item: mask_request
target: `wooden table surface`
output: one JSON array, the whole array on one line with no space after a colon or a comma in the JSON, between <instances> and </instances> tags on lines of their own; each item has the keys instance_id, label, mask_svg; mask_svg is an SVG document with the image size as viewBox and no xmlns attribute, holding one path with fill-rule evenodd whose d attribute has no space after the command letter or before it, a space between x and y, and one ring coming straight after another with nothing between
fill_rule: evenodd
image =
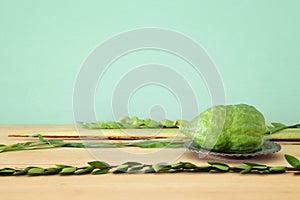
<instances>
[{"instance_id":1,"label":"wooden table surface","mask_svg":"<svg viewBox=\"0 0 300 200\"><path fill-rule=\"evenodd\" d=\"M233 173L176 173L174 174L126 174L116 175L112 174L98 175L66 176L64 177L55 175L53 176L29 177L25 176L19 177L0 177L0 193L1 199L73 199L152 199L223 199L290 199L300 199L300 176L296 176L291 173L267 175L250 174L244 175ZM86 149L72 148L57 148L53 149L0 153L0 167L21 167L31 165L44 167L56 164L68 164L78 166L84 166L89 161L100 159L98 155L96 156ZM73 130L75 126L0 126L0 143L6 144L27 141L29 139L13 138L8 138L7 134L34 131ZM284 154L290 154L300 158L300 145L285 143L280 143L282 147L281 151L273 155L257 158L247 159L248 162L256 162L271 165L288 165L284 158ZM200 159L195 155L187 151L183 151L182 155L173 161L189 161L198 164L202 164L208 161L222 161L233 165L241 163L246 160L233 160L210 157ZM116 158L120 152L116 152L112 149L101 149L104 156L102 161L107 161L109 155ZM135 152L139 155L147 155L151 149L146 149L130 148L129 152ZM121 159L135 159L133 155ZM165 155L160 158L164 159ZM114 162L112 159L108 161Z\"/></svg>"}]
</instances>

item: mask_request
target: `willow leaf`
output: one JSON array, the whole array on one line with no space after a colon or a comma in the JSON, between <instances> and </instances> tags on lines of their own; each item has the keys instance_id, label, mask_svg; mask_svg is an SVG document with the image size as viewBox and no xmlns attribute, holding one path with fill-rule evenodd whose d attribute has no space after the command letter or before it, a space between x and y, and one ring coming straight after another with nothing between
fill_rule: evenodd
<instances>
[{"instance_id":1,"label":"willow leaf","mask_svg":"<svg viewBox=\"0 0 300 200\"><path fill-rule=\"evenodd\" d=\"M57 174L62 170L60 168L52 167L50 168L45 169L45 170L44 174L47 175L52 175Z\"/></svg>"},{"instance_id":2,"label":"willow leaf","mask_svg":"<svg viewBox=\"0 0 300 200\"><path fill-rule=\"evenodd\" d=\"M295 157L287 154L283 155L285 156L285 158L290 165L297 169L300 169L300 161Z\"/></svg>"},{"instance_id":3,"label":"willow leaf","mask_svg":"<svg viewBox=\"0 0 300 200\"><path fill-rule=\"evenodd\" d=\"M142 164L138 165L136 165L130 168L129 167L128 173L136 173L141 171L144 167L144 165Z\"/></svg>"},{"instance_id":4,"label":"willow leaf","mask_svg":"<svg viewBox=\"0 0 300 200\"><path fill-rule=\"evenodd\" d=\"M117 173L126 173L129 167L129 165L123 164L121 165L119 165L116 169L111 172L114 173L116 174Z\"/></svg>"},{"instance_id":5,"label":"willow leaf","mask_svg":"<svg viewBox=\"0 0 300 200\"><path fill-rule=\"evenodd\" d=\"M26 168L15 170L14 174L12 174L18 176L25 175L27 174L29 169L31 168L27 167Z\"/></svg>"},{"instance_id":6,"label":"willow leaf","mask_svg":"<svg viewBox=\"0 0 300 200\"><path fill-rule=\"evenodd\" d=\"M171 164L171 168L174 169L180 169L184 167L185 165L185 163L184 162L181 162L177 163Z\"/></svg>"},{"instance_id":7,"label":"willow leaf","mask_svg":"<svg viewBox=\"0 0 300 200\"><path fill-rule=\"evenodd\" d=\"M212 168L212 166L210 165L202 165L204 166L199 166L192 170L195 172L209 172Z\"/></svg>"},{"instance_id":8,"label":"willow leaf","mask_svg":"<svg viewBox=\"0 0 300 200\"><path fill-rule=\"evenodd\" d=\"M170 168L171 170L171 165L167 164L169 163L164 162L160 162L160 163L155 164L152 166L156 173L157 172L164 172L169 170Z\"/></svg>"},{"instance_id":9,"label":"willow leaf","mask_svg":"<svg viewBox=\"0 0 300 200\"><path fill-rule=\"evenodd\" d=\"M88 166L79 168L78 169L75 173L76 175L89 174L95 169L91 166Z\"/></svg>"},{"instance_id":10,"label":"willow leaf","mask_svg":"<svg viewBox=\"0 0 300 200\"><path fill-rule=\"evenodd\" d=\"M275 166L270 168L269 167L269 171L272 173L285 173L287 169L285 166Z\"/></svg>"},{"instance_id":11,"label":"willow leaf","mask_svg":"<svg viewBox=\"0 0 300 200\"><path fill-rule=\"evenodd\" d=\"M259 166L264 167L267 165L255 163L249 162L244 162L245 165L248 165L254 167L258 167Z\"/></svg>"},{"instance_id":12,"label":"willow leaf","mask_svg":"<svg viewBox=\"0 0 300 200\"><path fill-rule=\"evenodd\" d=\"M283 127L288 126L282 123L275 122L271 122L271 123L273 126L274 127Z\"/></svg>"},{"instance_id":13,"label":"willow leaf","mask_svg":"<svg viewBox=\"0 0 300 200\"><path fill-rule=\"evenodd\" d=\"M209 164L214 168L212 169L216 169L218 171L225 172L229 171L230 167L226 164L221 162L208 162L208 164Z\"/></svg>"},{"instance_id":14,"label":"willow leaf","mask_svg":"<svg viewBox=\"0 0 300 200\"><path fill-rule=\"evenodd\" d=\"M70 175L74 174L74 172L78 169L75 167L64 167L59 174L62 175Z\"/></svg>"},{"instance_id":15,"label":"willow leaf","mask_svg":"<svg viewBox=\"0 0 300 200\"><path fill-rule=\"evenodd\" d=\"M4 168L0 169L0 176L6 176L14 174L15 170L16 169L10 168Z\"/></svg>"},{"instance_id":16,"label":"willow leaf","mask_svg":"<svg viewBox=\"0 0 300 200\"><path fill-rule=\"evenodd\" d=\"M89 165L93 167L109 167L110 165L105 162L101 161L91 161L93 162L88 162Z\"/></svg>"},{"instance_id":17,"label":"willow leaf","mask_svg":"<svg viewBox=\"0 0 300 200\"><path fill-rule=\"evenodd\" d=\"M252 165L246 165L245 169L239 172L242 174L245 174L251 172L251 171L253 167Z\"/></svg>"},{"instance_id":18,"label":"willow leaf","mask_svg":"<svg viewBox=\"0 0 300 200\"><path fill-rule=\"evenodd\" d=\"M214 164L216 165L212 165L213 168L219 171L226 172L228 172L230 168L229 167L229 166L220 165Z\"/></svg>"},{"instance_id":19,"label":"willow leaf","mask_svg":"<svg viewBox=\"0 0 300 200\"><path fill-rule=\"evenodd\" d=\"M60 164L56 164L56 167L60 169L62 169L68 167L72 167L72 166Z\"/></svg>"},{"instance_id":20,"label":"willow leaf","mask_svg":"<svg viewBox=\"0 0 300 200\"><path fill-rule=\"evenodd\" d=\"M31 176L35 176L44 175L45 170L43 168L37 167L35 167L28 170L28 175Z\"/></svg>"},{"instance_id":21,"label":"willow leaf","mask_svg":"<svg viewBox=\"0 0 300 200\"><path fill-rule=\"evenodd\" d=\"M105 168L97 170L91 173L94 175L105 174L109 172L110 168Z\"/></svg>"},{"instance_id":22,"label":"willow leaf","mask_svg":"<svg viewBox=\"0 0 300 200\"><path fill-rule=\"evenodd\" d=\"M142 163L138 162L126 162L122 164L124 165L128 165L129 167L139 165L144 165Z\"/></svg>"},{"instance_id":23,"label":"willow leaf","mask_svg":"<svg viewBox=\"0 0 300 200\"><path fill-rule=\"evenodd\" d=\"M166 120L162 120L158 122L164 127L167 128L171 128L175 127L174 124L174 122L170 120L164 119Z\"/></svg>"},{"instance_id":24,"label":"willow leaf","mask_svg":"<svg viewBox=\"0 0 300 200\"><path fill-rule=\"evenodd\" d=\"M146 167L144 170L144 173L155 173L155 171L153 167L148 167L150 166Z\"/></svg>"}]
</instances>

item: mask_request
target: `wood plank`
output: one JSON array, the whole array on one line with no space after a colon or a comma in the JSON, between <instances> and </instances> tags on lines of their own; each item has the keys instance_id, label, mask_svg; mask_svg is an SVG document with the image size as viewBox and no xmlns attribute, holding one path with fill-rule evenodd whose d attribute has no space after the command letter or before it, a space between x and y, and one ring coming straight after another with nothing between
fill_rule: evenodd
<instances>
[{"instance_id":1,"label":"wood plank","mask_svg":"<svg viewBox=\"0 0 300 200\"><path fill-rule=\"evenodd\" d=\"M244 175L229 173L220 174L208 173L175 173L173 174L132 174L113 175L115 174L72 176L65 177L57 176L31 177L0 177L0 188L1 198L6 200L19 199L71 199L75 200L84 199L92 199L96 198L103 199L170 199L174 200L189 199L220 199L225 200L230 199L270 199L274 200L279 199L300 199L299 189L300 177L289 173L284 174L264 175L250 174ZM105 156L115 157L125 160L132 160L137 155L145 156L154 150L148 149L128 148L127 153L118 151L111 151L111 149L103 149L97 157L87 149L57 148L58 149L1 153L0 160L1 167L7 166L18 167L33 165L45 167L60 163L81 166L85 165L89 161L103 158L105 162ZM208 157L200 159L194 154L187 151L183 151L182 155L173 160L174 162L181 161L186 161L198 164L205 164L208 160L225 162L231 165L239 164L244 161L262 163L270 165L288 165L284 158L284 154L289 154L300 157L300 146L286 143L282 143L282 150L275 154L269 156L253 158L245 160L232 160L215 157ZM74 130L72 126L17 126L3 127L0 127L0 143L15 143L20 141L24 141L24 138L7 138L8 133L40 131ZM167 160L170 152L161 155L161 160Z\"/></svg>"}]
</instances>

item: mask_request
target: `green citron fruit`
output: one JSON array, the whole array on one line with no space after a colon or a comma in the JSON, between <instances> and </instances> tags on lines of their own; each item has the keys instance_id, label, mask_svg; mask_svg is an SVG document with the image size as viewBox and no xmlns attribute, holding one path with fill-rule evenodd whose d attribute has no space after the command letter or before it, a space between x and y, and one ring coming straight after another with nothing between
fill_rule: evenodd
<instances>
[{"instance_id":1,"label":"green citron fruit","mask_svg":"<svg viewBox=\"0 0 300 200\"><path fill-rule=\"evenodd\" d=\"M214 151L228 153L250 153L261 149L263 144L263 135L268 131L263 114L258 111L255 107L244 104L239 104L235 105L229 105L225 106L223 105L211 107L203 112L191 121L183 121L180 127L180 131L186 135L203 148L209 149Z\"/></svg>"}]
</instances>

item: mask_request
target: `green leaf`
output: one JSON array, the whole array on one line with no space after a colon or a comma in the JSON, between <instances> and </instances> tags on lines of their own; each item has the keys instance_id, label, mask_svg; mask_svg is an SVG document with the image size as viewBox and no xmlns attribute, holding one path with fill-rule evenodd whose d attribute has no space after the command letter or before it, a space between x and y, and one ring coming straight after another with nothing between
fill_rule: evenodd
<instances>
[{"instance_id":1,"label":"green leaf","mask_svg":"<svg viewBox=\"0 0 300 200\"><path fill-rule=\"evenodd\" d=\"M213 165L213 168L218 170L221 171L228 172L230 168L228 166L220 165Z\"/></svg>"},{"instance_id":2,"label":"green leaf","mask_svg":"<svg viewBox=\"0 0 300 200\"><path fill-rule=\"evenodd\" d=\"M123 164L121 165L119 165L116 169L111 172L114 173L126 173L129 167L129 166L125 164L126 165Z\"/></svg>"},{"instance_id":3,"label":"green leaf","mask_svg":"<svg viewBox=\"0 0 300 200\"><path fill-rule=\"evenodd\" d=\"M245 165L248 165L253 167L257 167L262 166L260 167L264 167L267 165L255 163L249 162L244 162Z\"/></svg>"},{"instance_id":4,"label":"green leaf","mask_svg":"<svg viewBox=\"0 0 300 200\"><path fill-rule=\"evenodd\" d=\"M84 147L87 148L114 148L118 147L118 144L116 143L107 143L103 142L105 143L88 143L84 144Z\"/></svg>"},{"instance_id":5,"label":"green leaf","mask_svg":"<svg viewBox=\"0 0 300 200\"><path fill-rule=\"evenodd\" d=\"M161 148L165 147L170 148L183 148L184 144L186 141L182 139L177 140L173 139L163 139L157 140L159 139L151 140L137 140L128 142L124 142L104 143L85 143L84 145L81 143L68 143L64 142L62 145L60 142L59 146L64 147L77 147L96 148L105 148L124 147L131 146L143 148Z\"/></svg>"},{"instance_id":6,"label":"green leaf","mask_svg":"<svg viewBox=\"0 0 300 200\"><path fill-rule=\"evenodd\" d=\"M252 166L252 169L257 170L263 171L268 169L268 167L266 166Z\"/></svg>"},{"instance_id":7,"label":"green leaf","mask_svg":"<svg viewBox=\"0 0 300 200\"><path fill-rule=\"evenodd\" d=\"M136 165L132 167L128 170L128 173L136 173L141 171L144 167L144 165L142 164L140 165Z\"/></svg>"},{"instance_id":8,"label":"green leaf","mask_svg":"<svg viewBox=\"0 0 300 200\"><path fill-rule=\"evenodd\" d=\"M256 171L260 174L269 174L269 171L267 170L258 170Z\"/></svg>"},{"instance_id":9,"label":"green leaf","mask_svg":"<svg viewBox=\"0 0 300 200\"><path fill-rule=\"evenodd\" d=\"M245 165L250 166L251 166L251 170L256 170L261 173L265 172L266 169L267 171L268 167L266 165L262 164L248 162L244 162ZM245 173L247 173L247 171L245 168Z\"/></svg>"},{"instance_id":10,"label":"green leaf","mask_svg":"<svg viewBox=\"0 0 300 200\"><path fill-rule=\"evenodd\" d=\"M143 125L144 124L144 120L140 120L137 116L133 116L135 117L132 117L131 121L132 125L137 126Z\"/></svg>"},{"instance_id":11,"label":"green leaf","mask_svg":"<svg viewBox=\"0 0 300 200\"><path fill-rule=\"evenodd\" d=\"M105 168L97 170L91 173L94 175L105 174L109 172L110 168Z\"/></svg>"},{"instance_id":12,"label":"green leaf","mask_svg":"<svg viewBox=\"0 0 300 200\"><path fill-rule=\"evenodd\" d=\"M275 166L273 167L272 167L268 170L272 173L282 173L286 172L287 168L284 166Z\"/></svg>"},{"instance_id":13,"label":"green leaf","mask_svg":"<svg viewBox=\"0 0 300 200\"><path fill-rule=\"evenodd\" d=\"M46 141L40 133L35 133L30 136L28 137L38 137L39 141L42 142L47 142L47 139Z\"/></svg>"},{"instance_id":14,"label":"green leaf","mask_svg":"<svg viewBox=\"0 0 300 200\"><path fill-rule=\"evenodd\" d=\"M11 144L6 147L17 148L22 147L25 145L22 143L18 143L14 144Z\"/></svg>"},{"instance_id":15,"label":"green leaf","mask_svg":"<svg viewBox=\"0 0 300 200\"><path fill-rule=\"evenodd\" d=\"M168 171L170 168L171 170L171 165L167 164L169 163L164 162L160 162L160 163L155 164L152 166L156 173L157 172Z\"/></svg>"},{"instance_id":16,"label":"green leaf","mask_svg":"<svg viewBox=\"0 0 300 200\"><path fill-rule=\"evenodd\" d=\"M144 120L140 120L139 118L135 116L131 118L130 119L127 115L126 117L121 118L119 124L118 122L118 126L120 126L120 128L130 129L131 128L136 129L134 128L139 128L144 125Z\"/></svg>"},{"instance_id":17,"label":"green leaf","mask_svg":"<svg viewBox=\"0 0 300 200\"><path fill-rule=\"evenodd\" d=\"M158 122L162 125L162 126L167 128L171 128L175 127L174 124L174 122L170 120L164 119L166 120L162 120Z\"/></svg>"},{"instance_id":18,"label":"green leaf","mask_svg":"<svg viewBox=\"0 0 300 200\"><path fill-rule=\"evenodd\" d=\"M38 134L39 141L42 142L46 142L46 141L41 134Z\"/></svg>"},{"instance_id":19,"label":"green leaf","mask_svg":"<svg viewBox=\"0 0 300 200\"><path fill-rule=\"evenodd\" d=\"M59 174L62 175L70 175L74 174L74 172L78 169L74 167L64 167Z\"/></svg>"},{"instance_id":20,"label":"green leaf","mask_svg":"<svg viewBox=\"0 0 300 200\"><path fill-rule=\"evenodd\" d=\"M43 168L37 167L33 167L35 168L30 168L28 171L28 175L31 176L35 176L44 175L45 170Z\"/></svg>"},{"instance_id":21,"label":"green leaf","mask_svg":"<svg viewBox=\"0 0 300 200\"><path fill-rule=\"evenodd\" d=\"M275 128L276 127L271 126L267 126L268 130L269 130L268 134L272 134Z\"/></svg>"},{"instance_id":22,"label":"green leaf","mask_svg":"<svg viewBox=\"0 0 300 200\"><path fill-rule=\"evenodd\" d=\"M52 145L54 147L63 147L63 145L67 142L62 141L64 140L58 140L54 139L52 140L48 140L49 145Z\"/></svg>"},{"instance_id":23,"label":"green leaf","mask_svg":"<svg viewBox=\"0 0 300 200\"><path fill-rule=\"evenodd\" d=\"M78 169L75 173L76 175L89 174L95 169L91 166L85 166L87 167L82 167Z\"/></svg>"},{"instance_id":24,"label":"green leaf","mask_svg":"<svg viewBox=\"0 0 300 200\"><path fill-rule=\"evenodd\" d=\"M184 169L194 169L198 167L198 166L194 164L189 162L185 162L184 165Z\"/></svg>"},{"instance_id":25,"label":"green leaf","mask_svg":"<svg viewBox=\"0 0 300 200\"><path fill-rule=\"evenodd\" d=\"M212 166L210 165L202 165L204 166L199 166L193 169L195 170L192 171L197 172L209 172L212 168Z\"/></svg>"},{"instance_id":26,"label":"green leaf","mask_svg":"<svg viewBox=\"0 0 300 200\"><path fill-rule=\"evenodd\" d=\"M285 127L286 125L281 123L275 122L271 122L271 124L275 127Z\"/></svg>"},{"instance_id":27,"label":"green leaf","mask_svg":"<svg viewBox=\"0 0 300 200\"><path fill-rule=\"evenodd\" d=\"M85 148L86 147L85 144L78 142L64 142L66 143L62 143L60 147L68 147L81 148Z\"/></svg>"},{"instance_id":28,"label":"green leaf","mask_svg":"<svg viewBox=\"0 0 300 200\"><path fill-rule=\"evenodd\" d=\"M119 129L120 127L118 123L116 122L106 122L106 124L107 128L112 129Z\"/></svg>"},{"instance_id":29,"label":"green leaf","mask_svg":"<svg viewBox=\"0 0 300 200\"><path fill-rule=\"evenodd\" d=\"M29 148L30 147L42 145L49 144L47 142L43 142L39 141L40 142L32 142L28 143Z\"/></svg>"},{"instance_id":30,"label":"green leaf","mask_svg":"<svg viewBox=\"0 0 300 200\"><path fill-rule=\"evenodd\" d=\"M0 176L4 176L13 175L15 171L15 169L11 168L4 168L0 169Z\"/></svg>"},{"instance_id":31,"label":"green leaf","mask_svg":"<svg viewBox=\"0 0 300 200\"><path fill-rule=\"evenodd\" d=\"M61 170L61 168L51 167L46 169L45 168L45 173L43 174L47 175L51 175L58 174Z\"/></svg>"},{"instance_id":32,"label":"green leaf","mask_svg":"<svg viewBox=\"0 0 300 200\"><path fill-rule=\"evenodd\" d=\"M208 162L208 164L213 165L218 165L230 167L226 164L221 162Z\"/></svg>"},{"instance_id":33,"label":"green leaf","mask_svg":"<svg viewBox=\"0 0 300 200\"><path fill-rule=\"evenodd\" d=\"M234 166L233 169L234 172L241 172L241 171L246 169L248 165L237 165L239 166Z\"/></svg>"},{"instance_id":34,"label":"green leaf","mask_svg":"<svg viewBox=\"0 0 300 200\"><path fill-rule=\"evenodd\" d=\"M160 123L154 120L148 118L144 120L144 123L147 127L152 128L159 128L160 127Z\"/></svg>"},{"instance_id":35,"label":"green leaf","mask_svg":"<svg viewBox=\"0 0 300 200\"><path fill-rule=\"evenodd\" d=\"M106 124L106 123L102 121L98 121L98 127L95 128L105 129L110 127Z\"/></svg>"},{"instance_id":36,"label":"green leaf","mask_svg":"<svg viewBox=\"0 0 300 200\"><path fill-rule=\"evenodd\" d=\"M123 123L122 126L122 128L129 129L134 129L139 128L139 126L130 124Z\"/></svg>"},{"instance_id":37,"label":"green leaf","mask_svg":"<svg viewBox=\"0 0 300 200\"><path fill-rule=\"evenodd\" d=\"M131 123L131 121L130 117L126 116L122 118L119 120L122 124L127 124Z\"/></svg>"},{"instance_id":38,"label":"green leaf","mask_svg":"<svg viewBox=\"0 0 300 200\"><path fill-rule=\"evenodd\" d=\"M7 146L3 148L1 152L6 152L15 151L28 150L28 148L21 143L17 143L19 144L12 144Z\"/></svg>"},{"instance_id":39,"label":"green leaf","mask_svg":"<svg viewBox=\"0 0 300 200\"><path fill-rule=\"evenodd\" d=\"M144 168L144 164L137 162L127 162L122 164L123 165L128 165L129 169L128 172L130 173L134 173L138 172L142 169Z\"/></svg>"},{"instance_id":40,"label":"green leaf","mask_svg":"<svg viewBox=\"0 0 300 200\"><path fill-rule=\"evenodd\" d=\"M165 147L171 142L167 141L165 142L161 140L139 140L137 141L125 142L120 145L123 146L133 146L143 148L160 148Z\"/></svg>"},{"instance_id":41,"label":"green leaf","mask_svg":"<svg viewBox=\"0 0 300 200\"><path fill-rule=\"evenodd\" d=\"M180 169L184 167L185 165L185 163L184 162L181 162L177 163L171 164L171 168L174 169Z\"/></svg>"},{"instance_id":42,"label":"green leaf","mask_svg":"<svg viewBox=\"0 0 300 200\"><path fill-rule=\"evenodd\" d=\"M270 133L273 134L282 130L289 128L288 126L285 126L281 127L276 127L269 129Z\"/></svg>"},{"instance_id":43,"label":"green leaf","mask_svg":"<svg viewBox=\"0 0 300 200\"><path fill-rule=\"evenodd\" d=\"M279 126L279 125L275 127L268 127L271 135L272 134L273 134L282 130L290 128L298 128L300 124L293 124L295 125L291 125Z\"/></svg>"},{"instance_id":44,"label":"green leaf","mask_svg":"<svg viewBox=\"0 0 300 200\"><path fill-rule=\"evenodd\" d=\"M285 156L285 158L290 165L297 169L300 169L300 161L295 157L287 154L283 155Z\"/></svg>"},{"instance_id":45,"label":"green leaf","mask_svg":"<svg viewBox=\"0 0 300 200\"><path fill-rule=\"evenodd\" d=\"M124 165L128 165L129 167L137 165L144 165L142 163L136 162L126 162L122 164Z\"/></svg>"},{"instance_id":46,"label":"green leaf","mask_svg":"<svg viewBox=\"0 0 300 200\"><path fill-rule=\"evenodd\" d=\"M68 167L72 167L72 166L60 164L56 164L56 167L60 169Z\"/></svg>"},{"instance_id":47,"label":"green leaf","mask_svg":"<svg viewBox=\"0 0 300 200\"><path fill-rule=\"evenodd\" d=\"M246 167L249 165L236 165L238 166L234 166L233 170L236 171L240 171L246 169Z\"/></svg>"},{"instance_id":48,"label":"green leaf","mask_svg":"<svg viewBox=\"0 0 300 200\"><path fill-rule=\"evenodd\" d=\"M89 165L93 167L107 167L111 166L107 163L102 161L91 161L93 162L88 162Z\"/></svg>"},{"instance_id":49,"label":"green leaf","mask_svg":"<svg viewBox=\"0 0 300 200\"><path fill-rule=\"evenodd\" d=\"M171 164L171 168L174 169L178 169L182 168L187 169L194 169L198 167L197 165L196 167L196 165L189 162L181 162L177 163Z\"/></svg>"},{"instance_id":50,"label":"green leaf","mask_svg":"<svg viewBox=\"0 0 300 200\"><path fill-rule=\"evenodd\" d=\"M98 123L86 123L85 126L90 129L99 129L99 127Z\"/></svg>"},{"instance_id":51,"label":"green leaf","mask_svg":"<svg viewBox=\"0 0 300 200\"><path fill-rule=\"evenodd\" d=\"M144 142L137 145L137 146L141 148L162 148L168 145L168 143L160 141L146 141Z\"/></svg>"},{"instance_id":52,"label":"green leaf","mask_svg":"<svg viewBox=\"0 0 300 200\"><path fill-rule=\"evenodd\" d=\"M245 174L251 172L251 171L253 167L253 165L246 165L245 169L240 172L241 174Z\"/></svg>"},{"instance_id":53,"label":"green leaf","mask_svg":"<svg viewBox=\"0 0 300 200\"><path fill-rule=\"evenodd\" d=\"M230 168L227 164L219 162L208 162L208 164L209 164L215 169L219 171L221 171L225 172L229 171Z\"/></svg>"},{"instance_id":54,"label":"green leaf","mask_svg":"<svg viewBox=\"0 0 300 200\"><path fill-rule=\"evenodd\" d=\"M147 167L144 169L144 173L155 173L155 169L154 171L153 167Z\"/></svg>"},{"instance_id":55,"label":"green leaf","mask_svg":"<svg viewBox=\"0 0 300 200\"><path fill-rule=\"evenodd\" d=\"M31 168L27 167L26 168L20 169L15 171L13 175L19 176L20 175L26 175L27 174L29 169Z\"/></svg>"},{"instance_id":56,"label":"green leaf","mask_svg":"<svg viewBox=\"0 0 300 200\"><path fill-rule=\"evenodd\" d=\"M168 170L168 173L175 173L184 172L184 169L183 168L177 169L172 169L172 168Z\"/></svg>"}]
</instances>

